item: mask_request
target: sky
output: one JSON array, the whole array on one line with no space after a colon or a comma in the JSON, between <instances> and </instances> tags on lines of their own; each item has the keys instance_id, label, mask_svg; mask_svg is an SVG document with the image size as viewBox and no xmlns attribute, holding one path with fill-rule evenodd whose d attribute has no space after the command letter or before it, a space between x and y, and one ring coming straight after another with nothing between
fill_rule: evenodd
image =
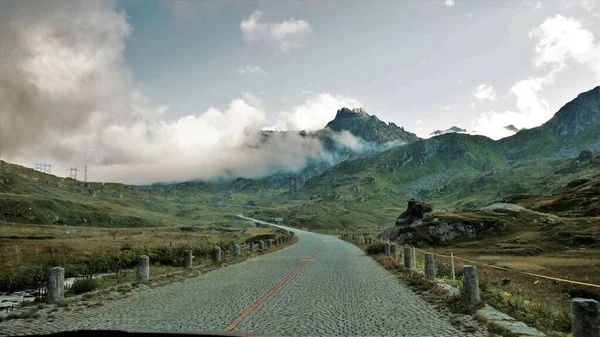
<instances>
[{"instance_id":1,"label":"sky","mask_svg":"<svg viewBox=\"0 0 600 337\"><path fill-rule=\"evenodd\" d=\"M225 173L256 178L277 170L300 171L309 160L327 155L318 143L290 135L257 148L256 130L316 130L324 127L340 107L361 107L386 122L392 122L424 138L434 131L455 126L498 140L514 133L505 127L529 128L541 125L568 101L600 84L600 2L589 0L523 1L477 1L455 0L423 1L183 1L120 0L116 1L0 1L0 158L31 167L37 162L53 163L55 175L68 176L67 167L89 165L91 180L134 183L216 177Z\"/></svg>"}]
</instances>

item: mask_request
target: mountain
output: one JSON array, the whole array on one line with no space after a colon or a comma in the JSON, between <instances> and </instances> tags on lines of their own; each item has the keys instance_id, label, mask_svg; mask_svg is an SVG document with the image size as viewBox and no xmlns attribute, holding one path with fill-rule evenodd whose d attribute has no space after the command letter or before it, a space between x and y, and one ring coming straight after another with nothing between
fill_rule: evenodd
<instances>
[{"instance_id":1,"label":"mountain","mask_svg":"<svg viewBox=\"0 0 600 337\"><path fill-rule=\"evenodd\" d=\"M392 123L386 123L380 120L374 115L370 115L362 108L349 109L344 107L338 110L334 119L329 122L324 129L313 132L298 131L302 137L310 137L318 139L323 147L327 152L327 158L310 160L307 167L296 173L286 172L277 172L261 179L265 185L275 188L285 188L292 192L302 187L308 180L324 172L336 164L346 161L370 156L397 146L411 143L420 140L417 136ZM274 135L290 133L296 131L263 131L261 135L265 141Z\"/></svg>"},{"instance_id":2,"label":"mountain","mask_svg":"<svg viewBox=\"0 0 600 337\"><path fill-rule=\"evenodd\" d=\"M519 129L512 124L506 126L503 128L507 130L515 133L519 131Z\"/></svg>"},{"instance_id":3,"label":"mountain","mask_svg":"<svg viewBox=\"0 0 600 337\"><path fill-rule=\"evenodd\" d=\"M600 85L591 90L580 94L574 99L566 104L549 120L539 127L523 130L510 137L499 140L497 144L508 160L518 160L545 157L572 158L578 155L580 151L585 149L594 150L600 150Z\"/></svg>"},{"instance_id":4,"label":"mountain","mask_svg":"<svg viewBox=\"0 0 600 337\"><path fill-rule=\"evenodd\" d=\"M382 121L374 115L370 115L362 108L349 109L345 107L337 111L335 118L325 126L334 131L349 131L353 136L359 137L365 141L379 144L389 142L394 142L400 144L406 144L415 142L420 139L416 135L393 123L386 123Z\"/></svg>"},{"instance_id":5,"label":"mountain","mask_svg":"<svg viewBox=\"0 0 600 337\"><path fill-rule=\"evenodd\" d=\"M468 130L464 129L458 127L454 126L450 128L445 130L437 130L431 133L430 135L434 135L435 136L450 133L466 133L467 131Z\"/></svg>"},{"instance_id":6,"label":"mountain","mask_svg":"<svg viewBox=\"0 0 600 337\"><path fill-rule=\"evenodd\" d=\"M514 194L533 193L542 194L552 192L577 177L569 169L572 160L583 150L600 150L600 86L589 91L581 94L561 108L550 120L540 127L522 130L512 136L497 141L481 136L457 133L450 133L427 139L423 139L364 158L344 161L309 180L296 194L296 200L306 202L300 207L278 209L298 225L308 226L323 225L342 227L349 226L358 219L368 227L395 218L396 214L390 215L390 210L404 207L407 198L418 197L442 207L473 209ZM352 112L355 120L370 118L358 109ZM555 172L559 168L565 168L560 172Z\"/></svg>"}]
</instances>

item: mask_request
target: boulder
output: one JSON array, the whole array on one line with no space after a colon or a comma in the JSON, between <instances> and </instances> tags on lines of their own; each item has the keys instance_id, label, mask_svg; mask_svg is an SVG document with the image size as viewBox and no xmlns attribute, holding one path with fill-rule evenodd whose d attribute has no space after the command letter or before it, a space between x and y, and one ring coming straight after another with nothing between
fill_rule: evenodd
<instances>
[{"instance_id":1,"label":"boulder","mask_svg":"<svg viewBox=\"0 0 600 337\"><path fill-rule=\"evenodd\" d=\"M415 199L408 200L408 205L407 210L400 214L400 215L396 221L396 225L399 226L405 225L409 225L418 220L423 219L424 214L429 213L433 211L433 207L430 205Z\"/></svg>"},{"instance_id":2,"label":"boulder","mask_svg":"<svg viewBox=\"0 0 600 337\"><path fill-rule=\"evenodd\" d=\"M593 159L593 152L589 150L584 150L582 151L581 151L577 159L577 160L582 161L588 161Z\"/></svg>"}]
</instances>

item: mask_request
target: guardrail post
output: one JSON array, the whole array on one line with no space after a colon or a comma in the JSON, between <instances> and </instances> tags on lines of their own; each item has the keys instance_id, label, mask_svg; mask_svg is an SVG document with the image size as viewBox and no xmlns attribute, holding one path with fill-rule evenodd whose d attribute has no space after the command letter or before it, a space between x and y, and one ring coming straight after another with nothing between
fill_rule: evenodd
<instances>
[{"instance_id":1,"label":"guardrail post","mask_svg":"<svg viewBox=\"0 0 600 337\"><path fill-rule=\"evenodd\" d=\"M64 277L65 273L64 268L60 267L53 267L50 271L49 281L47 287L46 298L47 304L54 304L58 301L64 298Z\"/></svg>"},{"instance_id":2,"label":"guardrail post","mask_svg":"<svg viewBox=\"0 0 600 337\"><path fill-rule=\"evenodd\" d=\"M254 251L254 246L255 246L254 242L250 242L249 245L249 251L252 252Z\"/></svg>"},{"instance_id":3,"label":"guardrail post","mask_svg":"<svg viewBox=\"0 0 600 337\"><path fill-rule=\"evenodd\" d=\"M191 269L192 267L192 250L186 250L184 254L184 269Z\"/></svg>"},{"instance_id":4,"label":"guardrail post","mask_svg":"<svg viewBox=\"0 0 600 337\"><path fill-rule=\"evenodd\" d=\"M479 290L477 270L475 266L465 265L463 268L463 292L471 301L475 303L480 301L480 297Z\"/></svg>"},{"instance_id":5,"label":"guardrail post","mask_svg":"<svg viewBox=\"0 0 600 337\"><path fill-rule=\"evenodd\" d=\"M407 269L413 269L413 264L412 251L411 247L404 247L404 267Z\"/></svg>"},{"instance_id":6,"label":"guardrail post","mask_svg":"<svg viewBox=\"0 0 600 337\"><path fill-rule=\"evenodd\" d=\"M144 282L148 281L149 277L149 257L146 255L142 255L138 257L138 261L136 273L136 282Z\"/></svg>"},{"instance_id":7,"label":"guardrail post","mask_svg":"<svg viewBox=\"0 0 600 337\"><path fill-rule=\"evenodd\" d=\"M365 244L365 238L362 236L360 236L360 240L359 238L360 244Z\"/></svg>"},{"instance_id":8,"label":"guardrail post","mask_svg":"<svg viewBox=\"0 0 600 337\"><path fill-rule=\"evenodd\" d=\"M571 303L571 321L572 337L596 337L600 336L600 302L592 299L574 298Z\"/></svg>"},{"instance_id":9,"label":"guardrail post","mask_svg":"<svg viewBox=\"0 0 600 337\"><path fill-rule=\"evenodd\" d=\"M390 246L390 253L392 257L393 261L398 261L398 254L397 245L395 243L391 243Z\"/></svg>"},{"instance_id":10,"label":"guardrail post","mask_svg":"<svg viewBox=\"0 0 600 337\"><path fill-rule=\"evenodd\" d=\"M215 246L213 249L212 258L213 262L217 262L221 261L221 249L219 246Z\"/></svg>"},{"instance_id":11,"label":"guardrail post","mask_svg":"<svg viewBox=\"0 0 600 337\"><path fill-rule=\"evenodd\" d=\"M265 245L263 240L260 240L258 246L259 249L262 250L264 249Z\"/></svg>"},{"instance_id":12,"label":"guardrail post","mask_svg":"<svg viewBox=\"0 0 600 337\"><path fill-rule=\"evenodd\" d=\"M386 255L386 256L391 254L391 246L389 242L385 242L383 246L384 246L384 255Z\"/></svg>"},{"instance_id":13,"label":"guardrail post","mask_svg":"<svg viewBox=\"0 0 600 337\"><path fill-rule=\"evenodd\" d=\"M427 279L434 280L435 278L436 273L435 266L434 257L432 253L425 253L424 258L424 262L425 268L424 266L425 272L425 276Z\"/></svg>"},{"instance_id":14,"label":"guardrail post","mask_svg":"<svg viewBox=\"0 0 600 337\"><path fill-rule=\"evenodd\" d=\"M239 257L241 252L241 249L239 244L235 244L233 250L233 257Z\"/></svg>"}]
</instances>

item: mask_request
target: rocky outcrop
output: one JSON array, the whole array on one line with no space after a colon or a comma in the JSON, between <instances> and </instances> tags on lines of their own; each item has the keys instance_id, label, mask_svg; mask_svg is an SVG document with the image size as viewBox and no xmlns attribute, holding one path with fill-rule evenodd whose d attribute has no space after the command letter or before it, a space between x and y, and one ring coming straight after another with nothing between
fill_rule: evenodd
<instances>
[{"instance_id":1,"label":"rocky outcrop","mask_svg":"<svg viewBox=\"0 0 600 337\"><path fill-rule=\"evenodd\" d=\"M508 219L500 219L470 218L468 215L463 218L454 217L436 217L419 221L417 225L410 227L400 227L390 228L380 235L381 238L388 238L401 245L441 245L457 239L472 239L486 235L506 231L508 224Z\"/></svg>"},{"instance_id":2,"label":"rocky outcrop","mask_svg":"<svg viewBox=\"0 0 600 337\"><path fill-rule=\"evenodd\" d=\"M419 201L415 199L409 199L407 210L400 214L400 215L396 221L397 226L409 225L413 223L418 220L421 220L425 214L433 211L432 206L423 202Z\"/></svg>"}]
</instances>

